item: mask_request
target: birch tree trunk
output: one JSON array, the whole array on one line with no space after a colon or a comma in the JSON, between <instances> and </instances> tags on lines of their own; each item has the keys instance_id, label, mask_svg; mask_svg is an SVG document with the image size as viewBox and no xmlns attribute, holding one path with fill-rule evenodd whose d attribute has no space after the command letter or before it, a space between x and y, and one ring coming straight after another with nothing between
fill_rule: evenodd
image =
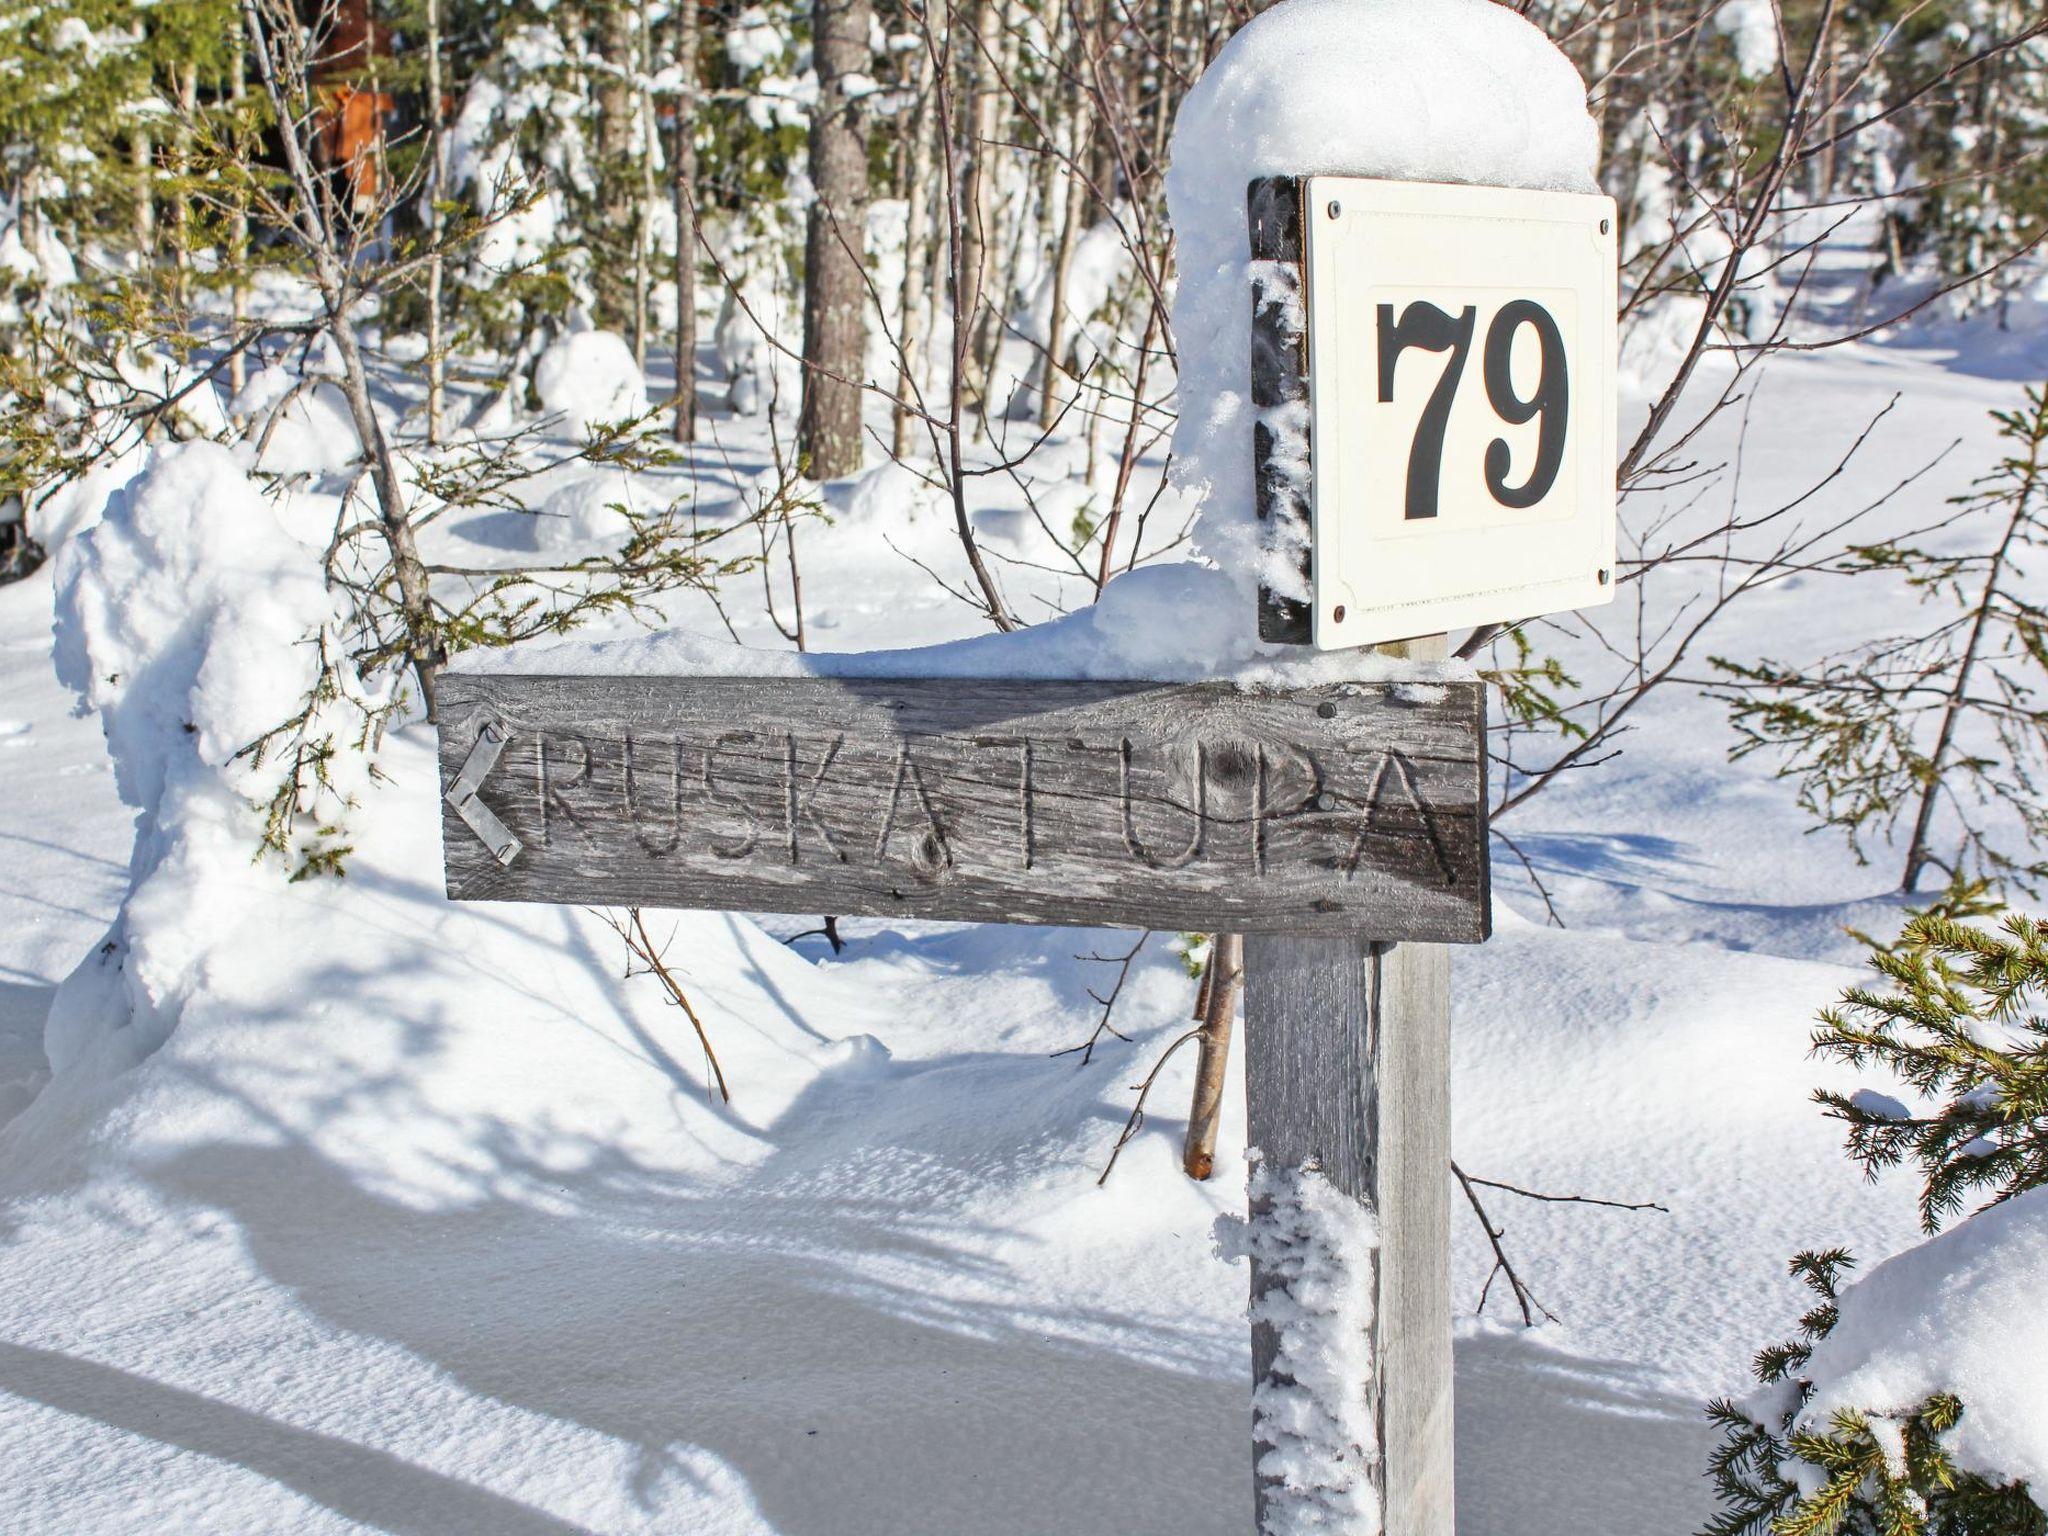
<instances>
[{"instance_id":1,"label":"birch tree trunk","mask_svg":"<svg viewBox=\"0 0 2048 1536\"><path fill-rule=\"evenodd\" d=\"M697 241L695 202L696 155L694 145L694 119L696 114L699 36L699 0L683 0L679 6L676 51L680 79L676 95L671 169L676 235L673 275L676 292L676 312L673 342L675 355L675 391L672 401L672 437L685 444L694 440L696 325L695 253Z\"/></svg>"},{"instance_id":2,"label":"birch tree trunk","mask_svg":"<svg viewBox=\"0 0 2048 1536\"><path fill-rule=\"evenodd\" d=\"M928 280L934 251L934 207L931 195L935 166L933 139L935 120L934 92L947 87L942 70L934 70L934 60L945 60L949 21L948 0L926 0L916 78L916 104L907 145L906 218L899 335L899 365L896 393L899 403L917 398L927 333ZM902 403L893 412L892 454L899 459L909 454L914 417Z\"/></svg>"},{"instance_id":3,"label":"birch tree trunk","mask_svg":"<svg viewBox=\"0 0 2048 1536\"><path fill-rule=\"evenodd\" d=\"M446 196L447 169L444 124L444 92L440 0L425 0L425 14L429 147L426 232L430 251L426 275L427 335L427 440L431 445L441 442L444 430L446 372L444 299L445 265L440 248L443 231L442 203Z\"/></svg>"},{"instance_id":4,"label":"birch tree trunk","mask_svg":"<svg viewBox=\"0 0 2048 1536\"><path fill-rule=\"evenodd\" d=\"M230 297L232 332L238 338L245 334L249 318L248 258L250 229L247 198L238 191L234 197L228 226L228 245L231 281ZM247 382L247 350L237 347L229 361L229 380L232 393L239 397ZM231 98L238 110L246 95L246 55L237 48L231 79Z\"/></svg>"},{"instance_id":5,"label":"birch tree trunk","mask_svg":"<svg viewBox=\"0 0 2048 1536\"><path fill-rule=\"evenodd\" d=\"M155 219L152 166L153 146L147 129L138 121L131 128L129 138L130 164L134 177L132 216L132 232L138 269L146 265L154 247Z\"/></svg>"},{"instance_id":6,"label":"birch tree trunk","mask_svg":"<svg viewBox=\"0 0 2048 1536\"><path fill-rule=\"evenodd\" d=\"M869 62L870 0L813 0L813 34L818 93L809 131L809 172L816 194L807 219L804 322L804 380L798 449L811 477L822 481L855 473L862 463L861 382L865 365L867 294L863 273L868 164L864 105L847 93L851 77L865 75Z\"/></svg>"},{"instance_id":7,"label":"birch tree trunk","mask_svg":"<svg viewBox=\"0 0 2048 1536\"><path fill-rule=\"evenodd\" d=\"M981 402L988 384L982 354L984 307L987 303L991 261L992 144L999 100L993 51L997 44L998 10L993 0L977 0L964 53L963 75L967 85L968 113L967 163L963 189L962 272L955 324L965 328L969 340L966 348L954 348L966 363L965 392L970 399Z\"/></svg>"},{"instance_id":8,"label":"birch tree trunk","mask_svg":"<svg viewBox=\"0 0 2048 1536\"><path fill-rule=\"evenodd\" d=\"M189 177L193 169L192 123L198 111L197 66L187 61L179 66L176 77L177 123L173 137L173 156L178 175ZM181 191L172 202L172 236L176 294L181 308L189 302L189 276L192 264L191 197Z\"/></svg>"},{"instance_id":9,"label":"birch tree trunk","mask_svg":"<svg viewBox=\"0 0 2048 1536\"><path fill-rule=\"evenodd\" d=\"M635 94L639 179L633 217L634 248L633 273L633 350L636 363L644 373L650 332L649 311L653 271L653 209L658 192L658 177L655 159L657 134L651 81L654 67L653 20L648 0L641 0L637 8L637 60Z\"/></svg>"}]
</instances>

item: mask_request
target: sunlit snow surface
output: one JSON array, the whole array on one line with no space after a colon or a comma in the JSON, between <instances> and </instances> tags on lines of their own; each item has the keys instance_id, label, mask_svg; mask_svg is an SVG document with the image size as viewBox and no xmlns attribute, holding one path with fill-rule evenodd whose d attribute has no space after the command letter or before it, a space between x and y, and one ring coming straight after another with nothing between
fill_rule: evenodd
<instances>
[{"instance_id":1,"label":"sunlit snow surface","mask_svg":"<svg viewBox=\"0 0 2048 1536\"><path fill-rule=\"evenodd\" d=\"M42 1028L59 981L111 971L100 945L128 882L132 813L118 801L100 731L52 677L50 572L0 591L0 1120L0 1529L9 1532L781 1533L785 1536L1245 1532L1252 1475L1244 1266L1218 1254L1216 1219L1243 1213L1242 1106L1234 1085L1215 1180L1194 1186L1177 1169L1192 1061L1176 1059L1106 1189L1095 1184L1141 1075L1187 1024L1193 989L1161 935L1141 953L1092 1062L1052 1054L1089 1036L1128 934L850 921L846 953L741 916L654 915L735 1087L730 1108L708 1100L693 1034L597 918L576 909L447 904L430 735L412 726L388 742L347 880L284 888L238 855L211 873L245 890L154 918L189 941L193 986L166 1044L126 1074L68 1073L46 1092ZM1784 1333L1802 1298L1783 1262L1798 1247L1844 1243L1869 1265L1917 1239L1906 1182L1865 1185L1807 1095L1832 1074L1805 1054L1812 1012L1858 972L1845 928L1895 924L1890 863L1861 869L1755 761L1730 767L1725 712L1679 682L1643 706L1617 757L1568 776L1505 823L1494 940L1454 956L1456 1148L1468 1172L1549 1191L1661 1202L1668 1214L1489 1199L1524 1276L1563 1323L1526 1333L1497 1283L1484 1320L1471 1318L1491 1257L1476 1221L1456 1227L1460 1526L1470 1536L1575 1536L1692 1530L1707 1510L1705 1398L1741 1387L1752 1351ZM1923 523L1991 459L1986 415L2048 364L2037 313L2031 331L1964 330L1781 360L1698 447L1735 468L1671 504L1680 529L1782 504L1810 488L1896 392L1900 407L1806 515L1834 518L1943 458L1867 531ZM807 640L817 652L937 645L977 633L975 614L918 567L961 580L951 509L901 468L828 488L830 521L799 524ZM1051 623L1022 648L1044 669L1172 676L1261 662L1230 578L1161 566L1111 584L1104 612ZM1038 515L1002 476L978 477L972 516L1020 613L1045 621L1093 595L1043 537L1090 505L1083 442L1060 437L1029 466ZM1741 605L1705 653L1803 659L1909 620L1913 594L1877 579L1789 581ZM484 565L606 537L604 472L563 470L533 489L549 524L507 510L446 519L429 541L450 563ZM692 464L639 479L636 494L730 519L773 460L761 423L711 411ZM286 509L297 537L323 542L336 511L333 418L316 392L271 444L314 474ZM731 669L726 629L707 603L678 602L662 640L611 636L608 662ZM747 643L786 651L753 580L728 587L726 615ZM1609 664L1594 643L1545 630L1539 644L1588 677ZM950 670L1000 670L1016 643L947 649ZM1650 596L1660 623L1713 568L1687 567ZM1153 512L1170 544L1188 509L1170 493ZM771 589L784 624L795 598L779 554ZM1142 463L1132 505L1147 505L1162 464ZM1624 602L1602 620L1623 644L1635 620ZM1566 926L1551 927L1525 857Z\"/></svg>"}]
</instances>

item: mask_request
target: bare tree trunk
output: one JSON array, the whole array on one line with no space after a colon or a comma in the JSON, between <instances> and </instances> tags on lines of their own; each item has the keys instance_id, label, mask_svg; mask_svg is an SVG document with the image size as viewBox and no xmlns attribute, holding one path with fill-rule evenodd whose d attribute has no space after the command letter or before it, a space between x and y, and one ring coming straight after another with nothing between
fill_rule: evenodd
<instances>
[{"instance_id":1,"label":"bare tree trunk","mask_svg":"<svg viewBox=\"0 0 2048 1536\"><path fill-rule=\"evenodd\" d=\"M591 268L600 325L624 331L633 329L632 263L627 253L636 236L634 198L627 190L635 184L629 170L640 132L635 92L627 81L638 56L634 17L626 0L607 0L597 30L600 59L605 68L598 74L594 95L598 110L596 167L600 188L597 222L603 239Z\"/></svg>"},{"instance_id":2,"label":"bare tree trunk","mask_svg":"<svg viewBox=\"0 0 2048 1536\"><path fill-rule=\"evenodd\" d=\"M695 253L697 240L695 182L694 116L696 111L699 34L699 0L683 0L678 8L677 59L680 79L676 96L671 170L676 230L674 273L676 304L674 340L676 384L672 403L672 436L676 442L688 443L694 440L696 325Z\"/></svg>"},{"instance_id":3,"label":"bare tree trunk","mask_svg":"<svg viewBox=\"0 0 2048 1536\"><path fill-rule=\"evenodd\" d=\"M427 328L427 441L439 444L444 431L446 373L444 297L445 263L440 248L443 231L441 205L447 194L447 169L444 122L444 91L440 0L425 0L428 129L427 234L430 250L426 278Z\"/></svg>"},{"instance_id":4,"label":"bare tree trunk","mask_svg":"<svg viewBox=\"0 0 2048 1536\"><path fill-rule=\"evenodd\" d=\"M1146 303L1146 320L1140 343L1128 418L1109 510L1101 529L1102 541L1095 583L1098 594L1109 581L1126 500L1140 454L1140 436L1146 421L1146 395L1159 318L1159 308L1148 299L1141 300ZM1137 551L1134 547L1131 564L1135 564Z\"/></svg>"},{"instance_id":5,"label":"bare tree trunk","mask_svg":"<svg viewBox=\"0 0 2048 1536\"><path fill-rule=\"evenodd\" d=\"M856 473L862 463L861 380L865 365L867 292L863 275L865 214L868 170L864 107L846 91L851 77L864 74L869 63L870 0L813 0L813 46L818 93L809 132L809 170L816 196L807 218L804 335L805 371L798 451L811 478L825 480Z\"/></svg>"},{"instance_id":6,"label":"bare tree trunk","mask_svg":"<svg viewBox=\"0 0 2048 1536\"><path fill-rule=\"evenodd\" d=\"M1202 1000L1205 1005L1193 1099L1183 1153L1184 1170L1192 1179L1207 1180L1213 1170L1230 1045L1243 982L1243 938L1236 934L1215 935Z\"/></svg>"},{"instance_id":7,"label":"bare tree trunk","mask_svg":"<svg viewBox=\"0 0 2048 1536\"><path fill-rule=\"evenodd\" d=\"M192 127L198 108L197 66L187 61L178 67L176 76L177 124L173 136L173 161L180 177L190 177L193 168ZM191 266L191 198L181 190L172 201L172 236L176 295L181 308L189 301L189 277Z\"/></svg>"},{"instance_id":8,"label":"bare tree trunk","mask_svg":"<svg viewBox=\"0 0 2048 1536\"><path fill-rule=\"evenodd\" d=\"M1045 351L1041 364L1039 426L1048 431L1059 414L1058 381L1065 368L1068 290L1074 253L1085 208L1085 191L1079 174L1067 168L1063 211L1059 227L1057 248L1054 255Z\"/></svg>"},{"instance_id":9,"label":"bare tree trunk","mask_svg":"<svg viewBox=\"0 0 2048 1536\"><path fill-rule=\"evenodd\" d=\"M132 213L132 230L138 269L146 265L153 251L156 226L152 169L153 146L147 129L139 120L131 124L129 137L130 163L135 179Z\"/></svg>"},{"instance_id":10,"label":"bare tree trunk","mask_svg":"<svg viewBox=\"0 0 2048 1536\"><path fill-rule=\"evenodd\" d=\"M652 212L658 190L655 154L657 133L651 82L654 65L653 23L648 0L641 0L637 10L638 30L637 79L635 89L639 183L633 218L634 242L633 279L633 350L636 363L644 373L650 332L649 309L653 273Z\"/></svg>"},{"instance_id":11,"label":"bare tree trunk","mask_svg":"<svg viewBox=\"0 0 2048 1536\"><path fill-rule=\"evenodd\" d=\"M965 237L964 181L959 160L961 146L949 75L943 67L937 92L938 132L935 136L943 154L948 307L950 350L943 446L947 485L959 540L990 622L1005 633L1018 627L984 559L974 533L966 495L966 453L963 433L967 368L968 316L963 297L970 285L967 269L968 249Z\"/></svg>"},{"instance_id":12,"label":"bare tree trunk","mask_svg":"<svg viewBox=\"0 0 2048 1536\"><path fill-rule=\"evenodd\" d=\"M966 364L965 394L978 404L983 398L987 382L983 358L983 308L987 304L990 274L992 177L990 173L999 100L996 66L991 55L996 45L998 10L993 0L977 0L963 64L968 106L968 156L963 193L962 268L964 278L954 323L967 329L968 345L954 348Z\"/></svg>"},{"instance_id":13,"label":"bare tree trunk","mask_svg":"<svg viewBox=\"0 0 2048 1536\"><path fill-rule=\"evenodd\" d=\"M904 263L899 334L899 367L896 393L899 403L917 398L919 371L925 348L929 275L935 243L931 190L935 169L933 136L935 115L934 93L946 86L942 72L934 71L933 60L944 60L949 23L948 0L927 0L923 20L924 40L917 66L917 104L908 139ZM914 419L906 404L898 403L892 417L892 454L900 460L909 453Z\"/></svg>"},{"instance_id":14,"label":"bare tree trunk","mask_svg":"<svg viewBox=\"0 0 2048 1536\"><path fill-rule=\"evenodd\" d=\"M229 222L228 243L231 283L230 305L233 334L238 338L245 334L249 316L248 258L250 228L246 197L239 192L235 195ZM247 383L247 350L237 347L229 361L229 378L231 391L238 397ZM246 58L243 50L237 47L231 80L231 100L239 107L246 93Z\"/></svg>"},{"instance_id":15,"label":"bare tree trunk","mask_svg":"<svg viewBox=\"0 0 2048 1536\"><path fill-rule=\"evenodd\" d=\"M1935 745L1927 761L1925 781L1915 819L1900 891L1912 895L1923 870L1934 861L1929 844L1934 816L1943 788L1944 776L1955 746L1955 738L1988 626L1999 601L1998 593L2016 543L2024 543L2026 527L2032 516L2032 496L2021 495L1995 552L1989 561L1969 633L1943 711Z\"/></svg>"},{"instance_id":16,"label":"bare tree trunk","mask_svg":"<svg viewBox=\"0 0 2048 1536\"><path fill-rule=\"evenodd\" d=\"M398 588L408 654L428 717L434 717L436 679L446 657L434 615L428 573L420 557L395 457L374 409L367 371L349 313L352 297L348 267L316 171L299 134L317 132L307 106L302 56L297 52L294 13L287 11L283 24L265 19L264 4L283 5L286 0L240 0L245 29L274 118L283 126L280 137L291 187L289 202L295 215L293 236L309 258L328 327L343 367L342 389L378 502L379 525L391 557L391 576ZM288 82L279 78L279 52L293 72Z\"/></svg>"}]
</instances>

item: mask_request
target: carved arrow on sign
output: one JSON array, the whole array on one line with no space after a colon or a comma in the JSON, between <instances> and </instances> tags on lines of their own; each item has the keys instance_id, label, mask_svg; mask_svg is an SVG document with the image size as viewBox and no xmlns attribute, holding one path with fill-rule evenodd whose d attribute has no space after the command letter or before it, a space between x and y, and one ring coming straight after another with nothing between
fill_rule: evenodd
<instances>
[{"instance_id":1,"label":"carved arrow on sign","mask_svg":"<svg viewBox=\"0 0 2048 1536\"><path fill-rule=\"evenodd\" d=\"M501 866L510 866L524 848L521 840L479 798L478 791L504 751L508 738L504 728L494 720L483 725L476 741L456 775L444 799L474 834L483 842Z\"/></svg>"}]
</instances>

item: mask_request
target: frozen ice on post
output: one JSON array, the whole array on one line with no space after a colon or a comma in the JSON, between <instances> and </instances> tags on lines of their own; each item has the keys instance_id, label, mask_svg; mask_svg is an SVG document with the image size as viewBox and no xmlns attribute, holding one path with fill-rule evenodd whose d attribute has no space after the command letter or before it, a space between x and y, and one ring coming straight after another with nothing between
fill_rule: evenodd
<instances>
[{"instance_id":1,"label":"frozen ice on post","mask_svg":"<svg viewBox=\"0 0 2048 1536\"><path fill-rule=\"evenodd\" d=\"M1277 1337L1273 1377L1256 1385L1253 1402L1254 1439L1265 1448L1257 1465L1267 1490L1261 1530L1268 1536L1306 1536L1319 1531L1344 1531L1349 1536L1378 1536L1382 1515L1371 1477L1379 1452L1373 1400L1374 1267L1379 1233L1372 1212L1333 1186L1320 1170L1271 1168L1253 1154L1249 1193L1253 1213L1247 1249L1268 1287L1253 1299L1251 1321L1272 1328Z\"/></svg>"}]
</instances>

